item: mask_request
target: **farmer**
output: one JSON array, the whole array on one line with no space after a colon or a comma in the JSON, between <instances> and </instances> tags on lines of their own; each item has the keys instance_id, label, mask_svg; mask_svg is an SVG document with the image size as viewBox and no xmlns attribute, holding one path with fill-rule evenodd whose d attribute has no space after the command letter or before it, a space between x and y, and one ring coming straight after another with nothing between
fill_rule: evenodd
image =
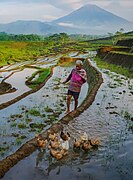
<instances>
[{"instance_id":1,"label":"farmer","mask_svg":"<svg viewBox=\"0 0 133 180\"><path fill-rule=\"evenodd\" d=\"M78 98L80 93L81 87L85 82L86 82L87 78L86 72L82 67L83 64L81 60L77 60L76 63L76 68L72 69L71 73L69 75L65 81L63 82L64 84L70 80L70 83L68 88L67 99L67 109L66 114L70 112L70 103L72 96L73 96L75 103L74 111L75 109L76 111L78 104Z\"/></svg>"}]
</instances>

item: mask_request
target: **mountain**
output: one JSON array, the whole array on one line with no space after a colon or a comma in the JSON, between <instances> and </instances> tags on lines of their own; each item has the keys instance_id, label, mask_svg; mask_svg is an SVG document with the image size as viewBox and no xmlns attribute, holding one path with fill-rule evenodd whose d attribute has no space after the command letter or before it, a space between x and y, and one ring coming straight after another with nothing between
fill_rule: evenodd
<instances>
[{"instance_id":1,"label":"mountain","mask_svg":"<svg viewBox=\"0 0 133 180\"><path fill-rule=\"evenodd\" d=\"M38 21L26 21L20 20L18 21L6 24L0 24L0 32L4 32L14 34L46 34L53 33L57 32L56 33L60 32L57 28L57 27L50 25L47 23L42 22Z\"/></svg>"},{"instance_id":2,"label":"mountain","mask_svg":"<svg viewBox=\"0 0 133 180\"><path fill-rule=\"evenodd\" d=\"M133 23L128 21L125 19L115 15L95 5L85 5L79 9L63 17L48 23L44 22L36 21L23 21L21 20L14 22L6 24L0 24L0 32L4 32L14 34L38 34L43 35L56 33L65 32L69 34L73 34L77 33L82 34L104 34L108 32L115 32L122 28L126 31L129 31L133 29Z\"/></svg>"},{"instance_id":3,"label":"mountain","mask_svg":"<svg viewBox=\"0 0 133 180\"><path fill-rule=\"evenodd\" d=\"M73 12L68 15L53 21L54 24L57 24L62 26L80 29L81 32L84 32L88 34L90 31L90 33L99 32L108 32L112 31L115 32L119 30L120 28L124 28L124 30L131 30L133 27L133 23L128 21L125 19L115 15L95 5L92 5L88 4Z\"/></svg>"}]
</instances>

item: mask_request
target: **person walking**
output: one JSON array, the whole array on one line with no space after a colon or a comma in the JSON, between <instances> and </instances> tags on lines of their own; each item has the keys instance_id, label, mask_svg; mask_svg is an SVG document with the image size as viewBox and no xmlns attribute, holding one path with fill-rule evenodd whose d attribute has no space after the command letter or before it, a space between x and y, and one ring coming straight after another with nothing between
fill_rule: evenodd
<instances>
[{"instance_id":1,"label":"person walking","mask_svg":"<svg viewBox=\"0 0 133 180\"><path fill-rule=\"evenodd\" d=\"M77 60L76 63L76 68L72 69L71 73L69 75L65 81L63 82L64 84L68 82L69 81L70 81L67 94L67 109L66 113L67 115L70 111L70 105L71 99L73 96L75 103L74 110L76 110L78 105L78 100L82 85L87 81L87 76L86 71L82 68L83 64L84 63L80 60Z\"/></svg>"}]
</instances>

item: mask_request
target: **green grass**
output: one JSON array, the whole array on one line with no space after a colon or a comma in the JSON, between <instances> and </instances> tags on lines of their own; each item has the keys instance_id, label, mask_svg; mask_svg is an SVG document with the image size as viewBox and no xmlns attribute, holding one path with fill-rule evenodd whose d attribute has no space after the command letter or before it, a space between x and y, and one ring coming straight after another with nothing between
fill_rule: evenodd
<instances>
[{"instance_id":1,"label":"green grass","mask_svg":"<svg viewBox=\"0 0 133 180\"><path fill-rule=\"evenodd\" d=\"M24 129L27 128L25 124L24 123L20 123L19 125L18 123L18 128L20 129Z\"/></svg>"},{"instance_id":2,"label":"green grass","mask_svg":"<svg viewBox=\"0 0 133 180\"><path fill-rule=\"evenodd\" d=\"M129 112L125 111L124 116L125 119L130 120L131 118L131 114Z\"/></svg>"},{"instance_id":3,"label":"green grass","mask_svg":"<svg viewBox=\"0 0 133 180\"><path fill-rule=\"evenodd\" d=\"M133 56L133 53L131 53L120 51L110 51L113 53L117 54L121 54L131 56Z\"/></svg>"},{"instance_id":4,"label":"green grass","mask_svg":"<svg viewBox=\"0 0 133 180\"><path fill-rule=\"evenodd\" d=\"M47 77L50 73L51 69L49 67L48 69L44 69L39 71L39 78L38 76L37 80L34 81L34 83L38 83L36 84L41 83L47 78Z\"/></svg>"},{"instance_id":5,"label":"green grass","mask_svg":"<svg viewBox=\"0 0 133 180\"><path fill-rule=\"evenodd\" d=\"M16 144L18 145L22 144L22 140L19 136L17 139L16 137Z\"/></svg>"},{"instance_id":6,"label":"green grass","mask_svg":"<svg viewBox=\"0 0 133 180\"><path fill-rule=\"evenodd\" d=\"M66 37L65 41L62 41L62 36L56 34L53 39L53 35L48 37L43 38L43 40L39 42L38 43L38 38L35 38L32 42L25 40L24 34L19 36L23 36L23 41L18 42L18 41L17 37L12 40L14 41L0 41L0 66L2 66L13 63L25 61L34 60L40 57L41 56L48 56L54 54L52 55L59 53L63 53L63 54L69 51L78 51L83 52L85 48L86 49L96 50L99 46L108 45L113 45L114 41L114 39L118 39L118 37L102 38L103 39L87 40L85 41L86 38L80 36L80 40L71 38L70 37ZM124 34L125 35L121 38L133 38L132 31L128 33Z\"/></svg>"},{"instance_id":7,"label":"green grass","mask_svg":"<svg viewBox=\"0 0 133 180\"><path fill-rule=\"evenodd\" d=\"M48 76L49 76L51 72L51 68L43 69L45 68L41 69L38 71L32 74L32 76L27 80L26 84L32 89L34 89L39 85L45 81ZM33 77L34 79L35 77L38 73L39 75L39 77L33 81L32 82Z\"/></svg>"},{"instance_id":8,"label":"green grass","mask_svg":"<svg viewBox=\"0 0 133 180\"><path fill-rule=\"evenodd\" d=\"M57 77L53 80L59 83L61 80L62 79Z\"/></svg>"},{"instance_id":9,"label":"green grass","mask_svg":"<svg viewBox=\"0 0 133 180\"><path fill-rule=\"evenodd\" d=\"M113 43L111 39L105 39L101 40L89 41L94 45L95 44L96 45L97 43L98 47L100 45L113 45Z\"/></svg>"},{"instance_id":10,"label":"green grass","mask_svg":"<svg viewBox=\"0 0 133 180\"><path fill-rule=\"evenodd\" d=\"M53 112L53 108L52 110L51 108L47 106L44 108L45 112Z\"/></svg>"},{"instance_id":11,"label":"green grass","mask_svg":"<svg viewBox=\"0 0 133 180\"><path fill-rule=\"evenodd\" d=\"M37 122L38 123L32 123L30 124L30 128L34 129L38 128L36 129L43 129L45 126L45 124Z\"/></svg>"},{"instance_id":12,"label":"green grass","mask_svg":"<svg viewBox=\"0 0 133 180\"><path fill-rule=\"evenodd\" d=\"M108 69L113 72L115 72L119 74L123 75L130 78L133 78L133 73L128 70L127 68L123 68L122 66L114 65L115 64L110 64L102 60L98 57L94 58L94 59L96 62L98 67L104 69Z\"/></svg>"},{"instance_id":13,"label":"green grass","mask_svg":"<svg viewBox=\"0 0 133 180\"><path fill-rule=\"evenodd\" d=\"M10 118L22 118L24 116L21 114L13 114L15 115L11 115Z\"/></svg>"},{"instance_id":14,"label":"green grass","mask_svg":"<svg viewBox=\"0 0 133 180\"><path fill-rule=\"evenodd\" d=\"M81 44L78 42L73 41L71 40L67 40L63 45L61 40L58 44L55 40L51 40L50 43L48 39L48 41L42 42L25 42L9 41L11 42L4 41L0 41L0 66L3 66L9 64L13 64L17 62L29 61L30 60L35 60L40 57L43 57L48 56L53 54L54 55L60 53L64 53L70 51L78 51L76 50L82 51L84 47L86 47L89 45L85 45L88 43L82 44Z\"/></svg>"},{"instance_id":15,"label":"green grass","mask_svg":"<svg viewBox=\"0 0 133 180\"><path fill-rule=\"evenodd\" d=\"M16 127L17 125L16 121L15 123L14 121L11 125L11 127Z\"/></svg>"},{"instance_id":16,"label":"green grass","mask_svg":"<svg viewBox=\"0 0 133 180\"><path fill-rule=\"evenodd\" d=\"M41 116L40 111L36 109L31 109L27 112L30 112L28 113L34 116Z\"/></svg>"},{"instance_id":17,"label":"green grass","mask_svg":"<svg viewBox=\"0 0 133 180\"><path fill-rule=\"evenodd\" d=\"M6 147L0 147L0 154L3 155L5 154L5 151L9 150L9 145L4 146Z\"/></svg>"}]
</instances>

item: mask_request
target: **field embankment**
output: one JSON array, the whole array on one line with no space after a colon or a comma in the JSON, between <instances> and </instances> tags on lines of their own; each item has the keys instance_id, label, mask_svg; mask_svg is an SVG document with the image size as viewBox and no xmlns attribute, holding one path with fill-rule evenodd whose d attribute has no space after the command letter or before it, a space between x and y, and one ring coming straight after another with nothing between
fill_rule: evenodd
<instances>
[{"instance_id":1,"label":"field embankment","mask_svg":"<svg viewBox=\"0 0 133 180\"><path fill-rule=\"evenodd\" d=\"M133 45L133 39L122 39L124 40L119 40L116 45L119 46L126 46L131 48Z\"/></svg>"},{"instance_id":2,"label":"field embankment","mask_svg":"<svg viewBox=\"0 0 133 180\"><path fill-rule=\"evenodd\" d=\"M109 63L119 65L130 70L132 73L133 69L133 56L132 49L133 39L127 39L119 41L118 41L117 45L122 45L118 47L108 46L104 46L100 48L99 47L98 53L97 55L104 61L108 62Z\"/></svg>"}]
</instances>

